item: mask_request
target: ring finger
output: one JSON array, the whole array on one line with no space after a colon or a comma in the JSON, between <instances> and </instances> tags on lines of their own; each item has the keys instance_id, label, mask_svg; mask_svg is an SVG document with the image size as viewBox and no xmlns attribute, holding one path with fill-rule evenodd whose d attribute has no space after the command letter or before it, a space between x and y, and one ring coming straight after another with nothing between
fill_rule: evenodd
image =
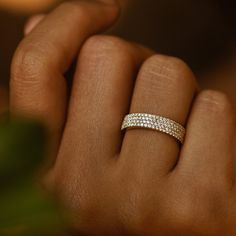
<instances>
[{"instance_id":1,"label":"ring finger","mask_svg":"<svg viewBox=\"0 0 236 236\"><path fill-rule=\"evenodd\" d=\"M197 88L196 81L190 69L181 60L167 56L155 55L145 62L138 76L133 96L130 113L146 113L164 116L177 122L184 126L186 122L193 98ZM132 165L137 164L139 169L144 169L151 165L156 168L151 168L157 173L163 174L167 173L175 166L179 152L179 148L180 146L177 140L166 134L146 129L133 129L127 131L123 143L122 153L125 157L123 158L129 157L129 160Z\"/></svg>"}]
</instances>

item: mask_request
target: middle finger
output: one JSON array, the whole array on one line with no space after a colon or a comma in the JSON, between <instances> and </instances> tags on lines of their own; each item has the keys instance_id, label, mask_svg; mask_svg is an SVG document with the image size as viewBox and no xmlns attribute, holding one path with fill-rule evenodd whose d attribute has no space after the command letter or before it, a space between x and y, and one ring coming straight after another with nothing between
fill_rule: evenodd
<instances>
[{"instance_id":1,"label":"middle finger","mask_svg":"<svg viewBox=\"0 0 236 236\"><path fill-rule=\"evenodd\" d=\"M56 165L64 169L65 163L70 162L76 169L83 163L91 163L90 167L93 165L103 166L110 160L114 160L113 157L119 154L122 139L122 135L120 129L123 118L129 108L130 100L137 71L139 67L153 52L148 49L112 36L93 36L85 42L79 56L70 102L68 116L60 153ZM67 159L70 155L70 160Z\"/></svg>"}]
</instances>

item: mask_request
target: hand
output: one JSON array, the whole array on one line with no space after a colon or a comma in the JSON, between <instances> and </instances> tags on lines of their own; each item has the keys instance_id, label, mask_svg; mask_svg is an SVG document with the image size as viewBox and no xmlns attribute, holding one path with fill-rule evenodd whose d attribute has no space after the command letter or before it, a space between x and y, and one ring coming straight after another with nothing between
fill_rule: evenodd
<instances>
[{"instance_id":1,"label":"hand","mask_svg":"<svg viewBox=\"0 0 236 236\"><path fill-rule=\"evenodd\" d=\"M13 59L11 86L11 111L42 119L49 128L51 145L50 154L56 161L47 176L47 185L62 201L72 215L73 223L77 230L87 235L182 235L236 235L236 193L233 170L233 149L235 130L235 119L234 108L226 95L215 91L199 91L193 74L186 64L179 59L155 54L150 50L132 43L110 36L89 36L103 30L111 24L117 16L118 10L116 5L108 5L99 1L93 2L65 2L44 19L21 43ZM187 130L185 141L181 147L174 138L162 133L145 129L127 130L124 136L120 129L123 119L126 113L144 112L168 117L185 126ZM66 82L63 75L80 49L72 91L68 99Z\"/></svg>"}]
</instances>

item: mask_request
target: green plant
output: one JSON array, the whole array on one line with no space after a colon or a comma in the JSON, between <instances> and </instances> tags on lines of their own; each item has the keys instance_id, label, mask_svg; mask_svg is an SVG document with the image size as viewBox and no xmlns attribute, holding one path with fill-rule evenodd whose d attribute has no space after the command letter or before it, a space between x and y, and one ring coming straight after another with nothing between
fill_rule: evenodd
<instances>
[{"instance_id":1,"label":"green plant","mask_svg":"<svg viewBox=\"0 0 236 236\"><path fill-rule=\"evenodd\" d=\"M10 121L2 120L0 123L0 236L35 236L39 235L42 236L65 235L65 225L59 209L53 200L36 187L34 183L35 174L43 159L45 153L46 141L46 134L44 128L36 122L21 120Z\"/></svg>"}]
</instances>

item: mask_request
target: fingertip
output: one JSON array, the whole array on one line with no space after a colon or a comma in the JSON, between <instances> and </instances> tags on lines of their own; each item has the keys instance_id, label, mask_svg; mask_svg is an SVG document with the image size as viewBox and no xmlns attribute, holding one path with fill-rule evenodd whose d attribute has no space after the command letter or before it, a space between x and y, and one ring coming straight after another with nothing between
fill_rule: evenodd
<instances>
[{"instance_id":1,"label":"fingertip","mask_svg":"<svg viewBox=\"0 0 236 236\"><path fill-rule=\"evenodd\" d=\"M29 34L39 23L43 20L45 16L44 14L39 14L41 15L36 15L31 17L27 22L25 25L24 32L24 34L25 36Z\"/></svg>"},{"instance_id":2,"label":"fingertip","mask_svg":"<svg viewBox=\"0 0 236 236\"><path fill-rule=\"evenodd\" d=\"M120 16L121 8L120 1L118 0L96 0L93 2L96 2L102 4L107 7L109 7L110 11L114 13L112 14L114 19L116 19Z\"/></svg>"}]
</instances>

